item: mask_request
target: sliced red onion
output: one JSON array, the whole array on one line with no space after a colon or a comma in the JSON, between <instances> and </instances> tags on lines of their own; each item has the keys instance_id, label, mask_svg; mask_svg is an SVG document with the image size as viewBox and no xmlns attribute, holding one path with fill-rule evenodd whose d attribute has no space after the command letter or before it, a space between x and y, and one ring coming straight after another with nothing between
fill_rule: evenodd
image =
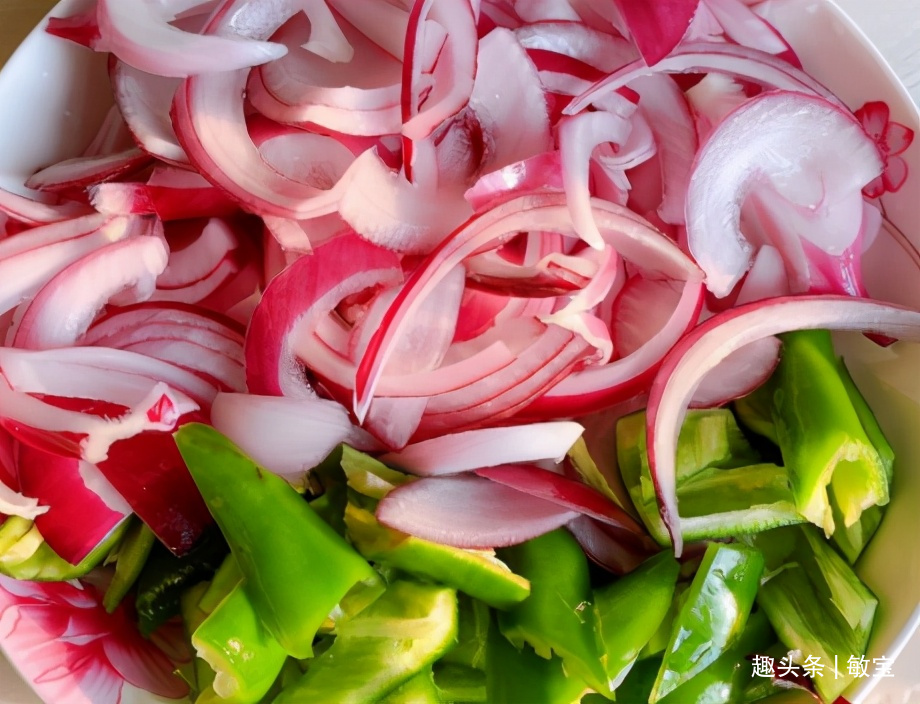
<instances>
[{"instance_id":1,"label":"sliced red onion","mask_svg":"<svg viewBox=\"0 0 920 704\"><path fill-rule=\"evenodd\" d=\"M258 34L261 27L254 22L263 19L264 11L244 7L252 3L248 0L224 1L215 14L230 15L235 23L236 36L219 36L196 34L180 30L169 23L177 18L169 6L159 3L150 3L143 0L97 0L97 18L100 36L95 49L113 53L124 62L140 70L160 76L183 77L202 73L230 71L247 68L280 58L286 53L286 48L281 45L249 38L247 34Z\"/></svg>"},{"instance_id":2,"label":"sliced red onion","mask_svg":"<svg viewBox=\"0 0 920 704\"><path fill-rule=\"evenodd\" d=\"M594 489L581 482L533 465L519 464L504 464L474 470L476 475L486 478L503 486L513 488L525 494L549 501L600 521L611 526L640 535L645 532L643 527L618 506Z\"/></svg>"},{"instance_id":3,"label":"sliced red onion","mask_svg":"<svg viewBox=\"0 0 920 704\"><path fill-rule=\"evenodd\" d=\"M377 3L367 3L362 0L330 0L330 5L343 17L364 35L400 62L403 60L404 42L407 32L409 13L401 7L387 2Z\"/></svg>"},{"instance_id":4,"label":"sliced red onion","mask_svg":"<svg viewBox=\"0 0 920 704\"><path fill-rule=\"evenodd\" d=\"M639 60L629 64L596 83L572 101L563 111L567 114L575 114L583 110L591 103L596 103L641 76L659 73L701 73L718 72L747 79L768 87L820 96L837 104L841 104L836 96L806 73L783 60L765 52L736 45L707 42L686 42L651 68Z\"/></svg>"},{"instance_id":5,"label":"sliced red onion","mask_svg":"<svg viewBox=\"0 0 920 704\"><path fill-rule=\"evenodd\" d=\"M683 545L677 501L674 464L677 438L687 407L706 375L730 354L750 343L787 331L805 329L855 330L880 334L908 341L920 342L920 312L871 300L837 296L808 296L770 299L749 304L723 312L709 319L686 335L666 357L651 388L648 407L647 432L650 465L663 521L667 527L677 555L681 554Z\"/></svg>"},{"instance_id":6,"label":"sliced red onion","mask_svg":"<svg viewBox=\"0 0 920 704\"><path fill-rule=\"evenodd\" d=\"M213 522L207 507L196 487L173 438L172 432L148 432L139 433L129 439L113 443L105 460L98 462L98 469L165 546L179 557L193 548L198 539ZM184 417L174 425L203 419L197 413Z\"/></svg>"},{"instance_id":7,"label":"sliced red onion","mask_svg":"<svg viewBox=\"0 0 920 704\"><path fill-rule=\"evenodd\" d=\"M22 223L30 225L36 225L54 223L64 221L87 213L88 209L82 203L65 203L57 205L37 201L7 190L0 187L0 212Z\"/></svg>"},{"instance_id":8,"label":"sliced red onion","mask_svg":"<svg viewBox=\"0 0 920 704\"><path fill-rule=\"evenodd\" d=\"M110 342L117 336L122 339L123 335L133 333L138 336L131 341L138 341L144 337L145 331L150 330L154 333L163 326L175 326L188 331L201 330L213 333L226 339L226 343L237 349L241 349L244 341L244 329L238 324L229 318L214 312L195 306L180 303L155 302L123 307L112 310L95 322L79 343L86 345L115 346ZM176 336L183 335L196 339L193 332L177 333ZM222 344L217 349L228 350L226 346Z\"/></svg>"},{"instance_id":9,"label":"sliced red onion","mask_svg":"<svg viewBox=\"0 0 920 704\"><path fill-rule=\"evenodd\" d=\"M473 430L446 435L410 445L397 452L385 455L380 459L386 463L420 476L434 476L462 472L496 464L531 462L543 460L561 461L574 442L581 436L583 429L578 423L560 421Z\"/></svg>"},{"instance_id":10,"label":"sliced red onion","mask_svg":"<svg viewBox=\"0 0 920 704\"><path fill-rule=\"evenodd\" d=\"M260 465L296 484L303 482L306 473L321 462L342 442L364 451L377 449L378 445L373 438L353 424L346 409L336 402L317 398L305 399L222 393L216 397L211 410L211 421L215 428L229 437Z\"/></svg>"},{"instance_id":11,"label":"sliced red onion","mask_svg":"<svg viewBox=\"0 0 920 704\"><path fill-rule=\"evenodd\" d=\"M475 74L478 42L474 10L470 0L422 0L413 6L407 24L402 93L402 133L409 140L424 140L447 119L461 110L470 98ZM430 40L426 43L426 33L436 30L435 24L447 32L442 48L438 51L430 73L430 90L422 90L426 82L426 52L432 49Z\"/></svg>"},{"instance_id":12,"label":"sliced red onion","mask_svg":"<svg viewBox=\"0 0 920 704\"><path fill-rule=\"evenodd\" d=\"M29 188L51 192L64 191L81 188L137 171L150 164L150 156L136 147L133 147L118 153L87 157L78 157L60 162L36 172L24 184Z\"/></svg>"},{"instance_id":13,"label":"sliced red onion","mask_svg":"<svg viewBox=\"0 0 920 704\"><path fill-rule=\"evenodd\" d=\"M576 539L589 558L603 568L615 574L622 575L633 571L654 552L654 548L642 545L635 535L614 528L587 515L580 515L565 526Z\"/></svg>"},{"instance_id":14,"label":"sliced red onion","mask_svg":"<svg viewBox=\"0 0 920 704\"><path fill-rule=\"evenodd\" d=\"M136 342L119 344L117 348L146 355L172 364L194 373L221 390L243 392L246 388L244 367L241 360L235 359L206 345L185 339L168 339L148 339ZM242 349L238 355L242 358Z\"/></svg>"},{"instance_id":15,"label":"sliced red onion","mask_svg":"<svg viewBox=\"0 0 920 704\"><path fill-rule=\"evenodd\" d=\"M49 506L45 505L39 505L39 499L32 497L27 497L22 493L13 489L0 479L0 515L7 516L16 516L31 520L45 513L49 510Z\"/></svg>"},{"instance_id":16,"label":"sliced red onion","mask_svg":"<svg viewBox=\"0 0 920 704\"><path fill-rule=\"evenodd\" d=\"M469 217L471 210L460 194L442 190L425 189L407 180L402 174L390 169L374 151L367 151L356 159L340 183L347 183L338 205L340 215L355 231L369 241L382 247L410 254L421 254L429 252L452 230Z\"/></svg>"},{"instance_id":17,"label":"sliced red onion","mask_svg":"<svg viewBox=\"0 0 920 704\"><path fill-rule=\"evenodd\" d=\"M744 104L723 121L697 156L687 198L687 229L689 249L706 274L708 289L721 298L727 295L749 267L752 248L738 227L743 199L765 181L794 208L808 227L799 229L803 236L829 252L840 252L853 242L859 231L863 211L861 189L881 172L882 164L875 144L851 114L819 97L787 92L762 93ZM856 219L847 217L855 207Z\"/></svg>"},{"instance_id":18,"label":"sliced red onion","mask_svg":"<svg viewBox=\"0 0 920 704\"><path fill-rule=\"evenodd\" d=\"M694 121L686 98L683 93L669 76L656 75L638 78L629 85L640 95L639 110L647 119L657 145L662 177L662 199L657 211L663 222L678 225L684 223L685 199L690 180L692 164L699 145Z\"/></svg>"},{"instance_id":19,"label":"sliced red onion","mask_svg":"<svg viewBox=\"0 0 920 704\"><path fill-rule=\"evenodd\" d=\"M477 213L521 195L537 193L560 192L564 190L563 174L559 152L554 150L528 158L520 162L511 164L482 176L465 192L464 197Z\"/></svg>"},{"instance_id":20,"label":"sliced red onion","mask_svg":"<svg viewBox=\"0 0 920 704\"><path fill-rule=\"evenodd\" d=\"M775 369L780 359L781 343L779 338L772 336L751 343L731 353L709 374L705 377L694 394L690 406L694 408L711 408L721 406L733 400L748 395L767 381Z\"/></svg>"},{"instance_id":21,"label":"sliced red onion","mask_svg":"<svg viewBox=\"0 0 920 704\"><path fill-rule=\"evenodd\" d=\"M117 297L122 302L134 302L146 300L154 291L157 277L167 266L168 252L162 241L154 237L136 237L114 243L90 253L66 268L47 282L29 304L20 320L12 345L27 349L44 349L72 345L83 335L104 305Z\"/></svg>"},{"instance_id":22,"label":"sliced red onion","mask_svg":"<svg viewBox=\"0 0 920 704\"><path fill-rule=\"evenodd\" d=\"M685 34L693 18L700 0L659 0L655 2L648 2L644 0L614 0L633 40L647 65L651 66L656 64L667 56L678 44Z\"/></svg>"},{"instance_id":23,"label":"sliced red onion","mask_svg":"<svg viewBox=\"0 0 920 704\"><path fill-rule=\"evenodd\" d=\"M37 496L51 509L36 519L36 525L49 546L61 557L72 564L78 564L120 524L131 514L131 509L113 487L99 473L96 467L86 462L49 453L21 444L18 450L18 470L21 483L25 490Z\"/></svg>"},{"instance_id":24,"label":"sliced red onion","mask_svg":"<svg viewBox=\"0 0 920 704\"><path fill-rule=\"evenodd\" d=\"M313 37L313 29L301 15L283 26L273 39L291 47L289 54L282 59L267 64L254 71L248 83L248 96L254 107L267 117L288 124L317 125L354 135L398 134L401 128L400 96L401 64L347 22L341 22L346 38L354 48L354 57L346 63L334 63L296 47L306 37Z\"/></svg>"},{"instance_id":25,"label":"sliced red onion","mask_svg":"<svg viewBox=\"0 0 920 704\"><path fill-rule=\"evenodd\" d=\"M682 288L678 282L664 279L649 279L637 274L628 278L613 305L611 325L615 348L619 357L626 357L637 351L665 327L677 308L681 300Z\"/></svg>"},{"instance_id":26,"label":"sliced red onion","mask_svg":"<svg viewBox=\"0 0 920 704\"><path fill-rule=\"evenodd\" d=\"M658 368L667 352L696 324L703 303L705 287L700 279L691 279L684 283L679 302L664 327L633 353L604 365L585 368L574 372L563 379L527 409L528 417L541 418L582 415L618 405L637 395L646 393Z\"/></svg>"},{"instance_id":27,"label":"sliced red onion","mask_svg":"<svg viewBox=\"0 0 920 704\"><path fill-rule=\"evenodd\" d=\"M788 52L795 56L791 48L781 34L764 19L750 8L743 0L702 0L724 30L725 34L737 43L769 53L779 55Z\"/></svg>"},{"instance_id":28,"label":"sliced red onion","mask_svg":"<svg viewBox=\"0 0 920 704\"><path fill-rule=\"evenodd\" d=\"M789 295L789 282L782 256L777 248L769 245L762 245L754 256L752 264L740 286L738 295L735 299L734 305L740 305L768 298Z\"/></svg>"},{"instance_id":29,"label":"sliced red onion","mask_svg":"<svg viewBox=\"0 0 920 704\"><path fill-rule=\"evenodd\" d=\"M431 541L460 548L475 549L490 549L518 544L562 526L579 515L556 504L476 476L461 476L425 478L397 487L381 500L376 513L378 520L389 527Z\"/></svg>"},{"instance_id":30,"label":"sliced red onion","mask_svg":"<svg viewBox=\"0 0 920 704\"><path fill-rule=\"evenodd\" d=\"M393 254L373 245L354 235L346 235L334 239L316 249L312 255L300 258L272 280L253 314L245 344L247 383L251 393L300 397L310 395L304 382L302 366L294 356L289 337L297 324L307 319L310 325L333 309L346 297L380 285L394 285L402 279L402 272L398 258Z\"/></svg>"},{"instance_id":31,"label":"sliced red onion","mask_svg":"<svg viewBox=\"0 0 920 704\"><path fill-rule=\"evenodd\" d=\"M110 77L117 106L138 145L147 153L171 164L188 165L188 157L180 146L169 118L169 109L181 80L147 73L114 58L110 64Z\"/></svg>"},{"instance_id":32,"label":"sliced red onion","mask_svg":"<svg viewBox=\"0 0 920 704\"><path fill-rule=\"evenodd\" d=\"M604 242L592 215L591 196L589 189L589 161L595 148L601 144L610 142L623 146L633 127L629 120L621 115L600 111L596 111L563 118L557 125L563 180L575 230L584 241L595 248L602 248Z\"/></svg>"},{"instance_id":33,"label":"sliced red onion","mask_svg":"<svg viewBox=\"0 0 920 704\"><path fill-rule=\"evenodd\" d=\"M415 271L392 305L380 328L375 334L359 366L355 389L355 411L360 419L369 405L382 371L408 318L443 277L470 255L489 246L495 247L515 233L532 229L549 230L571 237L575 231L563 196L551 194L520 198L501 205L475 218L444 241ZM620 207L600 201L594 201L594 218L605 239L624 257L642 266L679 278L695 277L695 266L674 244L639 220L636 215Z\"/></svg>"},{"instance_id":34,"label":"sliced red onion","mask_svg":"<svg viewBox=\"0 0 920 704\"><path fill-rule=\"evenodd\" d=\"M35 295L43 285L67 267L87 255L131 235L138 222L128 218L115 218L98 214L94 214L41 226L0 241L0 313L4 313Z\"/></svg>"},{"instance_id":35,"label":"sliced red onion","mask_svg":"<svg viewBox=\"0 0 920 704\"><path fill-rule=\"evenodd\" d=\"M114 215L155 215L163 222L190 218L230 216L239 212L239 205L222 191L212 186L208 181L196 174L175 169L156 169L147 184L134 182L104 183L92 187L89 192L91 204L99 212Z\"/></svg>"},{"instance_id":36,"label":"sliced red onion","mask_svg":"<svg viewBox=\"0 0 920 704\"><path fill-rule=\"evenodd\" d=\"M605 73L611 72L636 59L636 50L628 40L607 31L602 31L580 22L560 21L544 21L519 27L514 30L515 36L523 47L528 50L546 51L576 59Z\"/></svg>"}]
</instances>

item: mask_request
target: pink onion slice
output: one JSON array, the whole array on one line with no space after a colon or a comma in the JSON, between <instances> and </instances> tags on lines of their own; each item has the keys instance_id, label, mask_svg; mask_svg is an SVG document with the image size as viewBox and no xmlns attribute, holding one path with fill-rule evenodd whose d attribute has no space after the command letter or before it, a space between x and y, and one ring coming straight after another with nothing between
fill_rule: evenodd
<instances>
[{"instance_id":1,"label":"pink onion slice","mask_svg":"<svg viewBox=\"0 0 920 704\"><path fill-rule=\"evenodd\" d=\"M475 474L507 487L513 488L523 493L549 501L600 521L611 526L640 535L645 532L643 527L618 506L594 489L581 482L551 471L527 464L503 464L474 470Z\"/></svg>"},{"instance_id":2,"label":"pink onion slice","mask_svg":"<svg viewBox=\"0 0 920 704\"><path fill-rule=\"evenodd\" d=\"M5 313L22 302L34 296L47 281L84 256L132 234L138 221L128 218L114 218L97 213L42 226L0 241L0 312Z\"/></svg>"},{"instance_id":3,"label":"pink onion slice","mask_svg":"<svg viewBox=\"0 0 920 704\"><path fill-rule=\"evenodd\" d=\"M131 509L95 466L81 460L58 456L20 443L18 450L17 465L21 484L27 492L39 497L51 510L36 519L36 526L50 546L58 555L72 564L78 564L123 521L131 514Z\"/></svg>"},{"instance_id":4,"label":"pink onion slice","mask_svg":"<svg viewBox=\"0 0 920 704\"><path fill-rule=\"evenodd\" d=\"M576 539L589 559L610 572L620 575L627 574L635 569L654 552L654 548L646 545L634 535L612 527L587 515L580 515L565 525Z\"/></svg>"},{"instance_id":5,"label":"pink onion slice","mask_svg":"<svg viewBox=\"0 0 920 704\"><path fill-rule=\"evenodd\" d=\"M690 406L694 408L711 408L721 406L731 401L751 393L767 381L775 369L779 361L781 349L781 342L779 338L772 336L751 343L731 353L709 374L705 377L694 394Z\"/></svg>"},{"instance_id":6,"label":"pink onion slice","mask_svg":"<svg viewBox=\"0 0 920 704\"><path fill-rule=\"evenodd\" d=\"M104 154L96 156L68 159L45 168L32 175L25 183L26 187L49 192L55 192L81 188L137 171L148 165L151 160L150 156L136 147L112 154Z\"/></svg>"},{"instance_id":7,"label":"pink onion slice","mask_svg":"<svg viewBox=\"0 0 920 704\"><path fill-rule=\"evenodd\" d=\"M754 97L724 119L697 156L687 197L687 232L689 249L706 274L709 291L724 298L748 269L752 248L739 228L740 212L745 197L765 181L793 207L800 207L808 227L798 230L808 239L829 252L841 252L857 238L862 218L862 188L880 173L883 166L875 144L852 115L824 99L792 92L773 92ZM855 209L856 219L845 217Z\"/></svg>"},{"instance_id":8,"label":"pink onion slice","mask_svg":"<svg viewBox=\"0 0 920 704\"><path fill-rule=\"evenodd\" d=\"M159 76L139 70L122 61L112 60L110 64L110 77L117 106L138 145L147 153L171 164L188 165L188 157L180 146L169 118L169 110L181 79Z\"/></svg>"},{"instance_id":9,"label":"pink onion slice","mask_svg":"<svg viewBox=\"0 0 920 704\"><path fill-rule=\"evenodd\" d=\"M445 435L409 445L398 452L383 455L381 461L420 476L434 476L462 472L496 464L531 462L546 460L560 461L584 430L578 423L559 421L472 430Z\"/></svg>"},{"instance_id":10,"label":"pink onion slice","mask_svg":"<svg viewBox=\"0 0 920 704\"><path fill-rule=\"evenodd\" d=\"M678 44L685 34L701 0L658 0L654 2L643 0L615 0L616 4L633 40L647 65L651 66L656 64L668 55Z\"/></svg>"},{"instance_id":11,"label":"pink onion slice","mask_svg":"<svg viewBox=\"0 0 920 704\"><path fill-rule=\"evenodd\" d=\"M633 62L596 83L572 101L563 111L567 114L575 114L630 83L635 78L662 72L669 73L701 73L718 72L747 79L768 87L820 96L834 103L841 104L838 98L826 88L803 71L768 53L736 45L707 42L686 42L651 68L640 61Z\"/></svg>"},{"instance_id":12,"label":"pink onion slice","mask_svg":"<svg viewBox=\"0 0 920 704\"><path fill-rule=\"evenodd\" d=\"M870 300L838 296L809 296L769 299L728 310L709 319L686 335L666 357L652 385L648 404L647 431L650 465L663 519L679 557L683 546L675 483L675 451L678 434L688 406L707 373L732 353L750 343L787 331L803 329L853 330L876 333L914 342L920 341L920 312Z\"/></svg>"},{"instance_id":13,"label":"pink onion slice","mask_svg":"<svg viewBox=\"0 0 920 704\"><path fill-rule=\"evenodd\" d=\"M80 203L64 203L57 205L37 201L7 190L0 187L0 212L22 223L33 225L46 224L64 221L86 213L90 210Z\"/></svg>"},{"instance_id":14,"label":"pink onion slice","mask_svg":"<svg viewBox=\"0 0 920 704\"><path fill-rule=\"evenodd\" d=\"M45 284L25 310L12 342L13 346L29 349L46 349L74 344L88 328L100 310L114 297L126 303L146 300L154 291L157 276L163 272L167 265L168 252L162 241L154 237L135 237L111 244L87 255L69 266Z\"/></svg>"},{"instance_id":15,"label":"pink onion slice","mask_svg":"<svg viewBox=\"0 0 920 704\"><path fill-rule=\"evenodd\" d=\"M359 419L363 417L375 392L382 371L391 354L398 336L408 323L408 318L443 277L470 255L488 246L495 247L518 232L534 229L550 230L570 237L574 235L574 229L563 194L520 197L472 219L449 237L414 272L395 300L381 327L375 334L359 366L355 387L355 411ZM625 258L645 267L681 279L696 277L695 266L665 237L651 228L635 215L615 205L594 200L594 217L606 240Z\"/></svg>"},{"instance_id":16,"label":"pink onion slice","mask_svg":"<svg viewBox=\"0 0 920 704\"><path fill-rule=\"evenodd\" d=\"M397 487L381 500L376 513L378 520L389 527L435 542L460 548L489 549L517 544L538 536L564 525L580 514L553 503L473 475L425 478Z\"/></svg>"},{"instance_id":17,"label":"pink onion slice","mask_svg":"<svg viewBox=\"0 0 920 704\"><path fill-rule=\"evenodd\" d=\"M232 14L237 26L236 36L216 36L183 31L169 24L176 17L167 5L136 0L97 0L97 17L100 39L95 48L113 53L126 63L140 70L157 75L171 77L184 77L201 73L231 71L261 64L281 57L287 52L284 46L247 37L247 33L258 33L260 26L254 23L261 18L253 9L249 15L242 6L249 4L248 0L224 1L216 14Z\"/></svg>"},{"instance_id":18,"label":"pink onion slice","mask_svg":"<svg viewBox=\"0 0 920 704\"><path fill-rule=\"evenodd\" d=\"M343 17L364 35L396 59L402 62L409 17L409 13L402 7L386 2L368 3L363 0L330 0L330 5Z\"/></svg>"},{"instance_id":19,"label":"pink onion slice","mask_svg":"<svg viewBox=\"0 0 920 704\"><path fill-rule=\"evenodd\" d=\"M295 357L291 345L290 334L298 323L309 317L309 325L315 325L320 316L332 310L346 297L380 285L393 285L401 280L402 272L398 258L392 253L373 245L354 235L343 235L317 248L312 255L300 258L272 280L253 314L245 344L247 383L252 393L301 397L307 392L301 364Z\"/></svg>"},{"instance_id":20,"label":"pink onion slice","mask_svg":"<svg viewBox=\"0 0 920 704\"><path fill-rule=\"evenodd\" d=\"M305 399L222 393L216 397L211 410L211 421L215 428L226 435L262 466L294 483L302 482L307 472L317 465L342 442L364 451L377 449L378 445L367 433L354 426L346 409L336 402L317 398Z\"/></svg>"}]
</instances>

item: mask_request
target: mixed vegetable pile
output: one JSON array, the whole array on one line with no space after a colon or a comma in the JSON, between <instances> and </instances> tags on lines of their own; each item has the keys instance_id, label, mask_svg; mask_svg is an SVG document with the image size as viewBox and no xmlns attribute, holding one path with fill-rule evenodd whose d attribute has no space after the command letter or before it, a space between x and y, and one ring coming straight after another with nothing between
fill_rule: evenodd
<instances>
[{"instance_id":1,"label":"mixed vegetable pile","mask_svg":"<svg viewBox=\"0 0 920 704\"><path fill-rule=\"evenodd\" d=\"M60 629L73 679L96 642L115 677L163 696L206 702L749 702L801 689L831 703L860 676L878 601L852 570L882 520L894 467L893 451L833 346L830 330L864 331L881 345L920 341L920 312L869 297L860 260L877 239L890 239L920 266L920 254L887 218L881 195L902 188L912 134L878 101L852 110L803 70L793 49L769 21L773 0L288 0L93 0L47 24L47 32L106 55L114 103L91 144L26 179L29 196L0 188L0 310L7 327L0 367L0 609L45 606L45 634L57 609L103 609L112 615L89 636L70 623ZM84 701L43 671L34 686L49 701ZM121 685L110 686L106 701L120 701Z\"/></svg>"}]
</instances>

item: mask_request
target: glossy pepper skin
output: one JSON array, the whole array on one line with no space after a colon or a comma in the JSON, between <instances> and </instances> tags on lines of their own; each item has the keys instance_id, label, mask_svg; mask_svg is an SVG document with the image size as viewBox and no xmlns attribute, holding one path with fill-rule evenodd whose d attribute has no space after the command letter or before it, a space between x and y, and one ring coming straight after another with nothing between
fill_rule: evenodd
<instances>
[{"instance_id":1,"label":"glossy pepper skin","mask_svg":"<svg viewBox=\"0 0 920 704\"><path fill-rule=\"evenodd\" d=\"M657 702L701 672L720 657L738 638L744 629L756 597L765 561L759 551L745 545L710 543L693 581L685 601L674 622L669 640L652 694L651 701Z\"/></svg>"},{"instance_id":2,"label":"glossy pepper skin","mask_svg":"<svg viewBox=\"0 0 920 704\"><path fill-rule=\"evenodd\" d=\"M642 650L655 634L670 609L679 572L679 564L671 553L663 552L648 559L637 569L607 586L595 590L594 602L597 624L597 633L601 643L607 676L615 688L628 673Z\"/></svg>"},{"instance_id":3,"label":"glossy pepper skin","mask_svg":"<svg viewBox=\"0 0 920 704\"><path fill-rule=\"evenodd\" d=\"M227 704L254 704L262 700L273 684L287 658L286 652L262 625L241 582L220 603L217 607L194 631L191 641L199 656L210 664L216 675L210 688L198 699L198 703L223 701Z\"/></svg>"},{"instance_id":4,"label":"glossy pepper skin","mask_svg":"<svg viewBox=\"0 0 920 704\"><path fill-rule=\"evenodd\" d=\"M549 658L553 652L560 656L568 673L588 683L591 688L609 694L611 690L595 638L594 616L587 558L578 543L566 529L558 529L520 544L500 551L498 555L514 572L530 580L532 594L521 603L499 614L498 621L501 632L518 649L528 643L542 658Z\"/></svg>"},{"instance_id":5,"label":"glossy pepper skin","mask_svg":"<svg viewBox=\"0 0 920 704\"><path fill-rule=\"evenodd\" d=\"M790 468L793 490L799 512L830 535L835 533L834 504L845 527L855 525L866 508L888 503L890 462L879 453L869 436L844 380L845 372L835 354L829 333L820 329L784 334L782 358L770 383L772 390L772 413L777 438L785 465Z\"/></svg>"},{"instance_id":6,"label":"glossy pepper skin","mask_svg":"<svg viewBox=\"0 0 920 704\"><path fill-rule=\"evenodd\" d=\"M357 582L375 577L375 573L365 560L352 549L342 537L316 514L296 491L282 479L260 468L227 439L210 427L202 424L188 424L177 430L176 440L182 455L208 507L225 537L245 579L245 590L262 622L287 653L299 659L311 657L313 640L328 614Z\"/></svg>"}]
</instances>

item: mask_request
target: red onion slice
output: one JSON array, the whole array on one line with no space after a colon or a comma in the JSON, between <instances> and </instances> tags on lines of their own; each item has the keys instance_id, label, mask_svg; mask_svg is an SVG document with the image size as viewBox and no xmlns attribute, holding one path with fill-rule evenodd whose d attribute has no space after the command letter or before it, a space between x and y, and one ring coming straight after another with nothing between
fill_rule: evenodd
<instances>
[{"instance_id":1,"label":"red onion slice","mask_svg":"<svg viewBox=\"0 0 920 704\"><path fill-rule=\"evenodd\" d=\"M280 58L287 52L285 46L246 37L247 32L258 33L260 26L254 22L263 19L254 8L248 14L244 6L251 3L247 0L224 1L215 13L232 15L237 25L237 36L216 36L186 32L169 24L176 17L169 7L161 3L152 3L141 0L97 0L97 17L100 39L95 48L99 50L110 51L127 64L145 72L168 77L184 77L201 73L231 71L250 67Z\"/></svg>"},{"instance_id":2,"label":"red onion slice","mask_svg":"<svg viewBox=\"0 0 920 704\"><path fill-rule=\"evenodd\" d=\"M699 0L658 0L654 3L643 0L615 0L616 4L633 40L647 65L654 65L663 59L676 47L687 31L699 4Z\"/></svg>"},{"instance_id":3,"label":"red onion slice","mask_svg":"<svg viewBox=\"0 0 920 704\"><path fill-rule=\"evenodd\" d=\"M128 218L112 218L98 213L42 226L0 241L0 313L4 313L35 295L47 282L67 267L87 255L131 235L138 221Z\"/></svg>"},{"instance_id":4,"label":"red onion slice","mask_svg":"<svg viewBox=\"0 0 920 704\"><path fill-rule=\"evenodd\" d=\"M689 249L706 274L709 291L724 298L748 269L752 248L739 228L741 209L745 197L765 181L793 206L800 206L809 227L798 231L829 252L841 252L854 241L859 231L863 206L861 189L881 172L883 165L875 144L852 115L824 99L792 92L772 92L755 97L726 117L697 156L687 197L687 228ZM855 207L857 218L845 218Z\"/></svg>"},{"instance_id":5,"label":"red onion slice","mask_svg":"<svg viewBox=\"0 0 920 704\"><path fill-rule=\"evenodd\" d=\"M37 201L7 190L0 187L0 212L22 223L29 225L36 225L60 222L85 214L89 210L81 203L65 203L57 205Z\"/></svg>"},{"instance_id":6,"label":"red onion slice","mask_svg":"<svg viewBox=\"0 0 920 704\"><path fill-rule=\"evenodd\" d=\"M302 482L306 473L321 462L342 442L364 451L377 449L378 445L373 438L353 424L346 409L336 402L317 398L305 399L222 393L216 397L211 410L211 421L215 428L226 435L262 466L294 483Z\"/></svg>"},{"instance_id":7,"label":"red onion slice","mask_svg":"<svg viewBox=\"0 0 920 704\"><path fill-rule=\"evenodd\" d=\"M626 574L634 570L654 552L655 548L645 545L632 534L614 528L587 515L581 515L565 525L591 560L608 571L618 575Z\"/></svg>"},{"instance_id":8,"label":"red onion slice","mask_svg":"<svg viewBox=\"0 0 920 704\"><path fill-rule=\"evenodd\" d=\"M26 491L39 497L50 509L46 514L37 518L35 523L45 540L58 555L72 564L77 564L84 558L132 513L131 508L93 464L76 459L63 457L20 444L17 464L21 484Z\"/></svg>"},{"instance_id":9,"label":"red onion slice","mask_svg":"<svg viewBox=\"0 0 920 704\"><path fill-rule=\"evenodd\" d=\"M650 466L660 504L660 512L679 557L683 546L676 494L675 463L676 442L687 407L707 373L732 353L750 343L787 331L805 329L853 330L876 333L914 342L920 341L920 312L870 300L837 296L810 296L772 299L753 303L723 312L707 320L684 337L666 357L652 385L648 404L647 431Z\"/></svg>"},{"instance_id":10,"label":"red onion slice","mask_svg":"<svg viewBox=\"0 0 920 704\"><path fill-rule=\"evenodd\" d=\"M89 254L66 268L46 283L26 309L13 338L13 346L29 349L44 349L72 345L84 334L100 310L112 299L117 297L124 302L145 301L154 291L157 276L163 272L167 265L168 253L162 241L154 237L137 237L114 243Z\"/></svg>"},{"instance_id":11,"label":"red onion slice","mask_svg":"<svg viewBox=\"0 0 920 704\"><path fill-rule=\"evenodd\" d=\"M389 527L435 542L460 548L475 549L490 549L518 544L562 526L579 515L556 504L473 475L425 478L397 487L381 500L376 513L378 520Z\"/></svg>"},{"instance_id":12,"label":"red onion slice","mask_svg":"<svg viewBox=\"0 0 920 704\"><path fill-rule=\"evenodd\" d=\"M56 192L82 188L138 171L148 165L151 160L150 156L136 147L132 147L118 153L68 159L45 168L32 175L24 184L29 188L50 192Z\"/></svg>"},{"instance_id":13,"label":"red onion slice","mask_svg":"<svg viewBox=\"0 0 920 704\"><path fill-rule=\"evenodd\" d=\"M561 421L472 430L450 434L409 445L398 452L386 454L380 459L386 463L420 476L436 476L462 472L496 464L531 462L543 460L561 461L567 452L583 432L583 427L576 423Z\"/></svg>"},{"instance_id":14,"label":"red onion slice","mask_svg":"<svg viewBox=\"0 0 920 704\"><path fill-rule=\"evenodd\" d=\"M651 68L639 60L629 64L596 83L573 100L563 111L567 114L575 114L627 85L637 77L659 73L702 73L717 72L744 78L768 87L820 96L834 103L841 104L839 99L830 91L803 71L768 53L736 45L707 42L686 42Z\"/></svg>"},{"instance_id":15,"label":"red onion slice","mask_svg":"<svg viewBox=\"0 0 920 704\"><path fill-rule=\"evenodd\" d=\"M532 465L520 464L504 464L474 470L475 474L507 487L513 488L525 494L549 501L600 521L611 526L640 535L644 534L644 528L623 510L596 490L579 481Z\"/></svg>"}]
</instances>

